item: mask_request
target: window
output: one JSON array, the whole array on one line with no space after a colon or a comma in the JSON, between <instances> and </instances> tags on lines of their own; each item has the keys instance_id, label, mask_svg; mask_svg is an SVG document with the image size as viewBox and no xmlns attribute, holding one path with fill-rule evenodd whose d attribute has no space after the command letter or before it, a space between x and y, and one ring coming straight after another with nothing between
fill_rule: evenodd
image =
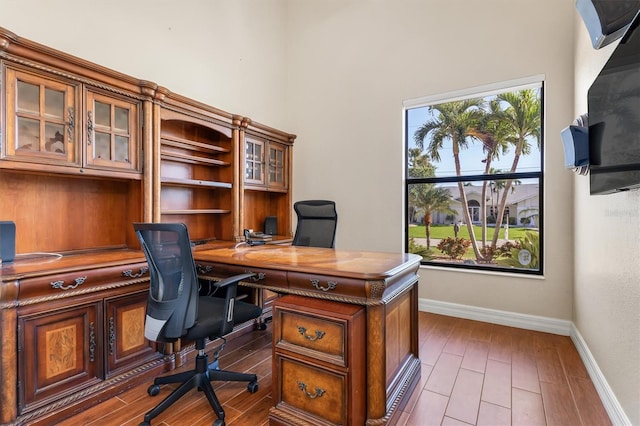
<instances>
[{"instance_id":1,"label":"window","mask_svg":"<svg viewBox=\"0 0 640 426\"><path fill-rule=\"evenodd\" d=\"M408 101L404 103L405 125L405 233L406 251L423 256L423 264L448 267L534 274L542 274L543 128L543 85L541 77L532 79Z\"/></svg>"}]
</instances>

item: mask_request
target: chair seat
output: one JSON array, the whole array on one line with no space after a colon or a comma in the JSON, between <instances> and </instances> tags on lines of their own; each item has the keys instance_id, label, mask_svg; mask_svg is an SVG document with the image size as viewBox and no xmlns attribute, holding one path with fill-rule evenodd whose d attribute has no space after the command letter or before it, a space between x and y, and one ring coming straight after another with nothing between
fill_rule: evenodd
<instances>
[{"instance_id":1,"label":"chair seat","mask_svg":"<svg viewBox=\"0 0 640 426\"><path fill-rule=\"evenodd\" d=\"M189 340L196 340L208 337L212 340L220 336L224 326L224 318L211 314L217 312L223 312L225 305L225 299L221 298L205 296L200 296L198 302L198 315L195 325L189 329L185 337ZM256 305L236 300L234 306L234 325L243 323L261 316L261 308Z\"/></svg>"}]
</instances>

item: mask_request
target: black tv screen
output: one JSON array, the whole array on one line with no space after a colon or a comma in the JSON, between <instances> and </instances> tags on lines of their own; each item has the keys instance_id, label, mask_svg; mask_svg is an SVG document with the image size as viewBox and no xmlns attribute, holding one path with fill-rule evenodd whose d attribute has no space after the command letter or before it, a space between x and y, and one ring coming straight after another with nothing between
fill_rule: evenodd
<instances>
[{"instance_id":1,"label":"black tv screen","mask_svg":"<svg viewBox=\"0 0 640 426\"><path fill-rule=\"evenodd\" d=\"M590 194L604 194L632 189L640 187L640 12L634 19L618 45L588 91L589 150L590 164Z\"/></svg>"}]
</instances>

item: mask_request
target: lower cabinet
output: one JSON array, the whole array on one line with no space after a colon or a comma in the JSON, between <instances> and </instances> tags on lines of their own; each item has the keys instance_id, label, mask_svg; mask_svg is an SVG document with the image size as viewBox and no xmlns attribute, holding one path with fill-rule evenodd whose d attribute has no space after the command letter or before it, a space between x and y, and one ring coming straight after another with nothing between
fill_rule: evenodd
<instances>
[{"instance_id":1,"label":"lower cabinet","mask_svg":"<svg viewBox=\"0 0 640 426\"><path fill-rule=\"evenodd\" d=\"M39 314L19 316L19 329L19 411L36 408L49 402L53 399L89 386L100 381L104 373L101 348L98 343L102 336L102 301L81 304L71 307L54 308Z\"/></svg>"},{"instance_id":2,"label":"lower cabinet","mask_svg":"<svg viewBox=\"0 0 640 426\"><path fill-rule=\"evenodd\" d=\"M148 295L148 289L124 296L109 298L105 300L106 338L106 377L108 378L124 370L125 371L156 354L156 344L144 338L144 329L146 313L146 306Z\"/></svg>"},{"instance_id":3,"label":"lower cabinet","mask_svg":"<svg viewBox=\"0 0 640 426\"><path fill-rule=\"evenodd\" d=\"M361 306L290 295L275 299L273 310L273 394L274 406L270 411L269 421L273 425L364 425L366 410L366 324L365 309Z\"/></svg>"},{"instance_id":4,"label":"lower cabinet","mask_svg":"<svg viewBox=\"0 0 640 426\"><path fill-rule=\"evenodd\" d=\"M48 302L46 308L38 304L32 305L18 312L18 349L20 354L18 363L19 413L29 412L90 387L160 356L156 351L155 344L144 338L144 324L148 285L141 285L138 290L121 295L93 296L84 301L66 300Z\"/></svg>"}]
</instances>

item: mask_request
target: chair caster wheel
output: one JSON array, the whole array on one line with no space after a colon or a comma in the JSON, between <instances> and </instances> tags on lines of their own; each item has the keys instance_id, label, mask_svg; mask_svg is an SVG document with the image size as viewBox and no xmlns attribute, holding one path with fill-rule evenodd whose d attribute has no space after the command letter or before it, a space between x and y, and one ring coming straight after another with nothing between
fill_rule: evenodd
<instances>
[{"instance_id":1,"label":"chair caster wheel","mask_svg":"<svg viewBox=\"0 0 640 426\"><path fill-rule=\"evenodd\" d=\"M224 420L221 420L219 419L214 421L212 426L225 426L225 424Z\"/></svg>"},{"instance_id":2,"label":"chair caster wheel","mask_svg":"<svg viewBox=\"0 0 640 426\"><path fill-rule=\"evenodd\" d=\"M142 422L138 425L141 426L150 426L150 422Z\"/></svg>"},{"instance_id":3,"label":"chair caster wheel","mask_svg":"<svg viewBox=\"0 0 640 426\"><path fill-rule=\"evenodd\" d=\"M247 388L250 393L254 393L258 391L258 382L250 382L247 387Z\"/></svg>"},{"instance_id":4,"label":"chair caster wheel","mask_svg":"<svg viewBox=\"0 0 640 426\"><path fill-rule=\"evenodd\" d=\"M147 390L148 395L153 396L159 395L160 389L159 385L157 385L153 384L155 385L150 385L148 389ZM142 425L143 424L139 425L142 426Z\"/></svg>"}]
</instances>

